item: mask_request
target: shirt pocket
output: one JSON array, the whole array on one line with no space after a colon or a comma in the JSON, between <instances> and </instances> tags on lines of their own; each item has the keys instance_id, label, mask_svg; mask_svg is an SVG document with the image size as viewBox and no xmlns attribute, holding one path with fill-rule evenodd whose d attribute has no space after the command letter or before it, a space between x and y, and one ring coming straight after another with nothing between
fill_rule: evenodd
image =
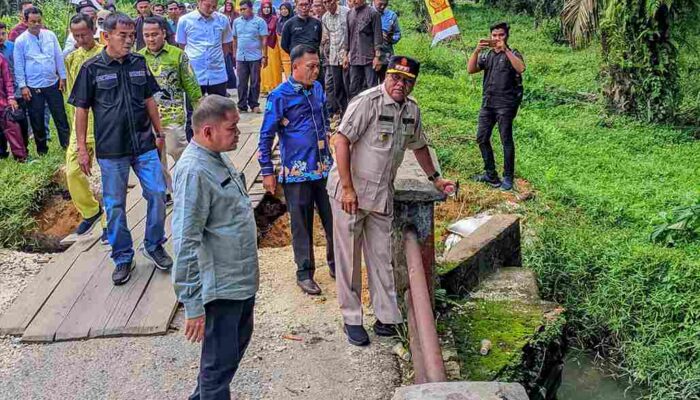
<instances>
[{"instance_id":1,"label":"shirt pocket","mask_svg":"<svg viewBox=\"0 0 700 400\"><path fill-rule=\"evenodd\" d=\"M357 177L356 182L353 182L359 196L363 197L370 200L375 200L379 194L382 177L382 173L376 171L372 171L364 168L358 168L355 172Z\"/></svg>"},{"instance_id":2,"label":"shirt pocket","mask_svg":"<svg viewBox=\"0 0 700 400\"><path fill-rule=\"evenodd\" d=\"M132 98L137 101L143 101L145 98L147 80L146 79L146 70L137 70L135 71L129 71L129 79L131 91Z\"/></svg>"},{"instance_id":3,"label":"shirt pocket","mask_svg":"<svg viewBox=\"0 0 700 400\"><path fill-rule=\"evenodd\" d=\"M116 104L118 97L118 80L116 74L108 74L108 75L97 76L96 89L96 96L98 100L106 106L112 106Z\"/></svg>"},{"instance_id":4,"label":"shirt pocket","mask_svg":"<svg viewBox=\"0 0 700 400\"><path fill-rule=\"evenodd\" d=\"M380 115L376 130L370 140L370 145L376 149L387 150L391 148L393 142L394 130L394 120L393 116L388 116Z\"/></svg>"},{"instance_id":5,"label":"shirt pocket","mask_svg":"<svg viewBox=\"0 0 700 400\"><path fill-rule=\"evenodd\" d=\"M402 148L405 150L409 144L413 141L415 134L416 125L415 118L411 117L402 117Z\"/></svg>"}]
</instances>

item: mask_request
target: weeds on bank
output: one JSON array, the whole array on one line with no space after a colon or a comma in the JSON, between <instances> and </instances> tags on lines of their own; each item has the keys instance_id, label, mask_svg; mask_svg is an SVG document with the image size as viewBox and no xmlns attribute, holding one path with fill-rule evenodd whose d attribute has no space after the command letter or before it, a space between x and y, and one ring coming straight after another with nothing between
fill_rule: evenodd
<instances>
[{"instance_id":1,"label":"weeds on bank","mask_svg":"<svg viewBox=\"0 0 700 400\"><path fill-rule=\"evenodd\" d=\"M618 363L637 384L647 387L649 399L687 399L700 397L700 242L679 241L674 248L665 248L648 240L656 225L665 222L658 213L695 204L700 194L700 145L695 128L645 124L623 117L605 115L597 79L600 60L597 45L578 51L552 43L546 32L534 28L533 19L475 5L457 5L455 10L464 41L431 48L428 36L410 30L419 25L411 11L412 1L396 0L391 5L399 9L403 26L409 26L396 52L414 56L423 63L414 94L421 106L425 126L445 170L462 181L462 188L469 186L468 177L482 168L480 155L475 142L476 122L481 99L481 75L469 76L465 70L465 50L470 53L478 39L488 35L488 25L502 19L511 22L512 46L523 53L528 69L524 75L525 99L515 123L516 173L533 184L538 198L527 205L527 225L536 238L523 244L525 264L538 272L543 296L564 304L580 343L595 349ZM683 58L686 101L690 110L699 90L692 73L700 63L700 55L685 47ZM497 131L493 132L497 160L502 160ZM688 43L698 43L697 37L690 37ZM469 211L482 211L486 204Z\"/></svg>"}]
</instances>

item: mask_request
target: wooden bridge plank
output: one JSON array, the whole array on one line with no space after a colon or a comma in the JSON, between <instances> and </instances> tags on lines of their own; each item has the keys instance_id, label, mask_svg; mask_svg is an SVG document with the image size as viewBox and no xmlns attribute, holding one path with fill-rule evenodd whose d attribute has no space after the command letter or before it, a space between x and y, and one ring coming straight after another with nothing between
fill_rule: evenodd
<instances>
[{"instance_id":1,"label":"wooden bridge plank","mask_svg":"<svg viewBox=\"0 0 700 400\"><path fill-rule=\"evenodd\" d=\"M133 283L131 281L127 286L133 286L127 290L113 290L105 304L103 311L105 317L95 320L90 331L90 337L109 336L122 335L127 324L138 304L143 298L144 293L156 275L164 274L170 277L170 272L157 270L154 265L139 252L137 260L139 268L148 273L139 275ZM169 211L167 215L165 224L166 228L165 232L166 238L170 239L171 235L171 225L172 215ZM172 250L169 242L166 242L165 248L172 256Z\"/></svg>"},{"instance_id":2,"label":"wooden bridge plank","mask_svg":"<svg viewBox=\"0 0 700 400\"><path fill-rule=\"evenodd\" d=\"M57 256L39 272L14 302L12 306L0 317L0 335L21 335L34 318L79 257L87 249L93 246L97 239L77 242L63 253Z\"/></svg>"},{"instance_id":3,"label":"wooden bridge plank","mask_svg":"<svg viewBox=\"0 0 700 400\"><path fill-rule=\"evenodd\" d=\"M111 277L113 270L113 263L109 257L100 264L98 272L94 274L82 291L69 312L56 330L55 340L68 340L79 339L88 337L93 321L98 318L106 304L105 300L113 290L130 290L123 288L115 287L112 282ZM134 244L134 249L138 251L138 248L142 242L145 233L147 205L146 199L141 199L127 214L127 222L132 235L132 240ZM137 281L142 271L134 271L131 278ZM131 280L127 286L131 285Z\"/></svg>"},{"instance_id":4,"label":"wooden bridge plank","mask_svg":"<svg viewBox=\"0 0 700 400\"><path fill-rule=\"evenodd\" d=\"M111 328L106 330L106 334L113 335L117 334L122 335L142 335L165 334L177 308L178 302L173 289L171 278L171 274L161 271L155 271L148 286L133 312L130 316L128 322L118 330ZM172 252L172 245L169 241L166 245L166 250Z\"/></svg>"},{"instance_id":5,"label":"wooden bridge plank","mask_svg":"<svg viewBox=\"0 0 700 400\"><path fill-rule=\"evenodd\" d=\"M92 276L109 256L109 246L94 246L91 250L82 254L76 261L65 276L60 285L58 285L53 293L24 332L22 340L29 342L49 342L54 340L56 331L70 311Z\"/></svg>"},{"instance_id":6,"label":"wooden bridge plank","mask_svg":"<svg viewBox=\"0 0 700 400\"><path fill-rule=\"evenodd\" d=\"M233 158L230 160L239 172L243 170L249 163L253 159L257 152L258 141L258 137L257 133L255 134L251 134L251 137L241 149L241 151Z\"/></svg>"},{"instance_id":7,"label":"wooden bridge plank","mask_svg":"<svg viewBox=\"0 0 700 400\"><path fill-rule=\"evenodd\" d=\"M0 317L0 334L21 335L53 293L64 277L79 257L94 246L101 235L98 234L79 239L64 252L57 256L47 265L40 272L14 302L12 307ZM130 189L127 195L126 208L128 212L142 199L140 187L137 183L135 189Z\"/></svg>"}]
</instances>

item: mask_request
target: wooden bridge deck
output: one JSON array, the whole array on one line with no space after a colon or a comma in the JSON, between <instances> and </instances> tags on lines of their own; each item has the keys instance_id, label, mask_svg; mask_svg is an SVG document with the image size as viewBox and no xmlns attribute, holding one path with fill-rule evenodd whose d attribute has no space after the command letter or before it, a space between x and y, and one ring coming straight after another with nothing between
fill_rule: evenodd
<instances>
[{"instance_id":1,"label":"wooden bridge deck","mask_svg":"<svg viewBox=\"0 0 700 400\"><path fill-rule=\"evenodd\" d=\"M114 336L162 334L166 333L177 306L169 272L160 271L144 258L139 249L143 242L146 220L146 202L142 197L137 183L127 194L127 217L134 243L136 267L129 282L122 286L113 286L111 279L113 268L109 246L99 244L100 229L96 228L92 235L76 242L46 265L4 314L0 318L0 334L21 335L24 342L46 342ZM242 133L237 150L227 153L239 171L245 175L247 188L256 207L264 195L256 153L262 115L242 114L239 126ZM166 213L166 237L171 238L171 208ZM164 247L172 254L172 244L169 240Z\"/></svg>"}]
</instances>

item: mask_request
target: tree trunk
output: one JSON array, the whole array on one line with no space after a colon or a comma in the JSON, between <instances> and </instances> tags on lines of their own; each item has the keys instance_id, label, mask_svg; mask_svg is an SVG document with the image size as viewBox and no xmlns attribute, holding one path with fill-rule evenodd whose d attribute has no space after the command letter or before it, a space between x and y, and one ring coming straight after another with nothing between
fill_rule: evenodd
<instances>
[{"instance_id":1,"label":"tree trunk","mask_svg":"<svg viewBox=\"0 0 700 400\"><path fill-rule=\"evenodd\" d=\"M672 118L680 99L680 90L678 81L677 52L671 41L672 14L666 5L661 5L650 18L641 0L622 0L618 6L623 8L616 12L603 24L602 35L604 93L611 109L615 112L629 114L646 121L664 121Z\"/></svg>"}]
</instances>

